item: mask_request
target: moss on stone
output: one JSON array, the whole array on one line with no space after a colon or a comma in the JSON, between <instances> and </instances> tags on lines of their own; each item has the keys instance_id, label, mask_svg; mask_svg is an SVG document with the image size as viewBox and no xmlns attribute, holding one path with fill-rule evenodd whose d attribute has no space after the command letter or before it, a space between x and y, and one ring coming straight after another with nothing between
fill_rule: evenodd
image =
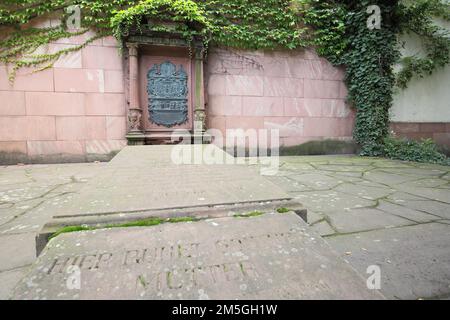
<instances>
[{"instance_id":1,"label":"moss on stone","mask_svg":"<svg viewBox=\"0 0 450 320\"><path fill-rule=\"evenodd\" d=\"M300 145L287 147L284 146L280 147L280 155L283 156L312 155L320 155L343 154L354 154L358 152L358 148L356 144L352 141L344 141L328 139L328 140L315 141L311 141Z\"/></svg>"},{"instance_id":2,"label":"moss on stone","mask_svg":"<svg viewBox=\"0 0 450 320\"><path fill-rule=\"evenodd\" d=\"M257 211L253 211L251 212L239 214L234 214L234 217L239 218L246 218L258 216L263 215L263 212Z\"/></svg>"}]
</instances>

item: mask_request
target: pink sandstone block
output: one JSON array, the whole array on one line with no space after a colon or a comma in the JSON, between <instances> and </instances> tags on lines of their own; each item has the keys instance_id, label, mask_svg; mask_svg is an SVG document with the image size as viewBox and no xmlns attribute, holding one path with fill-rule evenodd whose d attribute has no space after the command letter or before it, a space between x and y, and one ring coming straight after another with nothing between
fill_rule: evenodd
<instances>
[{"instance_id":1,"label":"pink sandstone block","mask_svg":"<svg viewBox=\"0 0 450 320\"><path fill-rule=\"evenodd\" d=\"M27 140L56 140L55 118L48 116L26 116L26 127L21 129L27 131Z\"/></svg>"},{"instance_id":2,"label":"pink sandstone block","mask_svg":"<svg viewBox=\"0 0 450 320\"><path fill-rule=\"evenodd\" d=\"M284 137L280 139L280 145L285 146L292 146L301 145L308 142L315 140L319 140L317 138L307 137L296 136L292 136L290 137Z\"/></svg>"},{"instance_id":3,"label":"pink sandstone block","mask_svg":"<svg viewBox=\"0 0 450 320\"><path fill-rule=\"evenodd\" d=\"M87 131L86 122L86 117L73 116L75 117L56 117L56 140L82 140L86 139L88 135Z\"/></svg>"},{"instance_id":4,"label":"pink sandstone block","mask_svg":"<svg viewBox=\"0 0 450 320\"><path fill-rule=\"evenodd\" d=\"M264 122L263 117L226 117L226 129L263 129L264 127Z\"/></svg>"},{"instance_id":5,"label":"pink sandstone block","mask_svg":"<svg viewBox=\"0 0 450 320\"><path fill-rule=\"evenodd\" d=\"M253 96L263 96L263 78L259 76L253 76L231 75L226 75L226 95L230 95Z\"/></svg>"},{"instance_id":6,"label":"pink sandstone block","mask_svg":"<svg viewBox=\"0 0 450 320\"><path fill-rule=\"evenodd\" d=\"M449 122L447 123L446 124L446 132L450 132L450 122Z\"/></svg>"},{"instance_id":7,"label":"pink sandstone block","mask_svg":"<svg viewBox=\"0 0 450 320\"><path fill-rule=\"evenodd\" d=\"M344 100L340 99L319 99L322 103L322 116L325 117L347 117L349 116L351 112L350 108L346 105ZM314 99L310 99L308 100L312 100Z\"/></svg>"},{"instance_id":8,"label":"pink sandstone block","mask_svg":"<svg viewBox=\"0 0 450 320\"><path fill-rule=\"evenodd\" d=\"M305 98L332 98L336 99L339 98L340 86L341 82L337 81L320 80L316 80L304 79L304 90Z\"/></svg>"},{"instance_id":9,"label":"pink sandstone block","mask_svg":"<svg viewBox=\"0 0 450 320\"><path fill-rule=\"evenodd\" d=\"M242 115L242 97L236 96L219 96L213 95L209 97L208 106L208 110L211 115L222 116L233 116L233 115L237 116Z\"/></svg>"},{"instance_id":10,"label":"pink sandstone block","mask_svg":"<svg viewBox=\"0 0 450 320\"><path fill-rule=\"evenodd\" d=\"M82 68L82 55L80 50L79 50L64 54L55 62L54 67L57 68ZM50 44L49 47L48 53L55 53L61 50L63 50L75 47L75 45L57 44Z\"/></svg>"},{"instance_id":11,"label":"pink sandstone block","mask_svg":"<svg viewBox=\"0 0 450 320\"><path fill-rule=\"evenodd\" d=\"M342 99L347 99L348 95L348 90L346 84L343 82L341 82L340 85L339 98Z\"/></svg>"},{"instance_id":12,"label":"pink sandstone block","mask_svg":"<svg viewBox=\"0 0 450 320\"><path fill-rule=\"evenodd\" d=\"M222 75L214 75L214 74L209 76L207 90L209 95L225 95L226 91L226 76Z\"/></svg>"},{"instance_id":13,"label":"pink sandstone block","mask_svg":"<svg viewBox=\"0 0 450 320\"><path fill-rule=\"evenodd\" d=\"M450 133L434 133L433 136L433 140L439 145L443 145L449 147L450 147Z\"/></svg>"},{"instance_id":14,"label":"pink sandstone block","mask_svg":"<svg viewBox=\"0 0 450 320\"><path fill-rule=\"evenodd\" d=\"M99 69L75 69L63 68L59 69L54 69L55 77L55 91L60 92L105 92L105 78L104 71Z\"/></svg>"},{"instance_id":15,"label":"pink sandstone block","mask_svg":"<svg viewBox=\"0 0 450 320\"><path fill-rule=\"evenodd\" d=\"M444 123L420 123L419 126L419 131L422 132L441 133L445 132L446 130L446 124Z\"/></svg>"},{"instance_id":16,"label":"pink sandstone block","mask_svg":"<svg viewBox=\"0 0 450 320\"><path fill-rule=\"evenodd\" d=\"M27 132L26 128L27 122L27 118L23 116L24 117L0 117L0 141L18 141L27 140Z\"/></svg>"},{"instance_id":17,"label":"pink sandstone block","mask_svg":"<svg viewBox=\"0 0 450 320\"><path fill-rule=\"evenodd\" d=\"M289 60L290 72L294 78L311 79L321 79L323 75L323 66L320 60L311 60L296 58L290 58Z\"/></svg>"},{"instance_id":18,"label":"pink sandstone block","mask_svg":"<svg viewBox=\"0 0 450 320\"><path fill-rule=\"evenodd\" d=\"M304 136L304 118L298 117L264 117L264 128L271 130L279 130L280 137L299 136Z\"/></svg>"},{"instance_id":19,"label":"pink sandstone block","mask_svg":"<svg viewBox=\"0 0 450 320\"><path fill-rule=\"evenodd\" d=\"M283 104L283 98L279 97L243 97L243 116L282 116L284 111Z\"/></svg>"},{"instance_id":20,"label":"pink sandstone block","mask_svg":"<svg viewBox=\"0 0 450 320\"><path fill-rule=\"evenodd\" d=\"M78 93L60 93L38 92L26 92L26 109L27 115L56 115L60 116L69 115L84 115L85 101L84 94Z\"/></svg>"},{"instance_id":21,"label":"pink sandstone block","mask_svg":"<svg viewBox=\"0 0 450 320\"><path fill-rule=\"evenodd\" d=\"M284 98L285 110L285 116L306 117L320 117L322 114L322 101L320 100L305 99L293 98Z\"/></svg>"},{"instance_id":22,"label":"pink sandstone block","mask_svg":"<svg viewBox=\"0 0 450 320\"><path fill-rule=\"evenodd\" d=\"M257 52L230 50L216 50L208 56L207 69L210 74L220 74L254 76L263 74L263 67L261 54Z\"/></svg>"},{"instance_id":23,"label":"pink sandstone block","mask_svg":"<svg viewBox=\"0 0 450 320\"><path fill-rule=\"evenodd\" d=\"M1 141L0 144L0 152L13 153L21 153L26 154L27 152L27 148L26 141Z\"/></svg>"},{"instance_id":24,"label":"pink sandstone block","mask_svg":"<svg viewBox=\"0 0 450 320\"><path fill-rule=\"evenodd\" d=\"M264 74L267 77L291 77L290 68L287 58L282 56L265 56L263 60L263 64Z\"/></svg>"},{"instance_id":25,"label":"pink sandstone block","mask_svg":"<svg viewBox=\"0 0 450 320\"><path fill-rule=\"evenodd\" d=\"M224 134L225 134L226 128L226 117L222 116L211 116L207 118L207 128L210 129L215 129L219 130Z\"/></svg>"},{"instance_id":26,"label":"pink sandstone block","mask_svg":"<svg viewBox=\"0 0 450 320\"><path fill-rule=\"evenodd\" d=\"M90 117L85 117L85 123L86 133L85 135L86 139L91 140L106 140L106 117L102 116L88 116Z\"/></svg>"},{"instance_id":27,"label":"pink sandstone block","mask_svg":"<svg viewBox=\"0 0 450 320\"><path fill-rule=\"evenodd\" d=\"M406 123L394 123L392 124L393 130L394 132L399 133L416 133L420 131L420 128L419 123L408 123L404 122Z\"/></svg>"},{"instance_id":28,"label":"pink sandstone block","mask_svg":"<svg viewBox=\"0 0 450 320\"><path fill-rule=\"evenodd\" d=\"M119 47L119 43L115 37L111 36L107 36L103 38L102 39L102 44L103 46L112 47Z\"/></svg>"},{"instance_id":29,"label":"pink sandstone block","mask_svg":"<svg viewBox=\"0 0 450 320\"><path fill-rule=\"evenodd\" d=\"M24 92L2 91L0 91L0 116L9 115L25 115L25 96Z\"/></svg>"},{"instance_id":30,"label":"pink sandstone block","mask_svg":"<svg viewBox=\"0 0 450 320\"><path fill-rule=\"evenodd\" d=\"M290 97L303 97L303 80L301 79L290 78L280 77L264 77L264 96Z\"/></svg>"},{"instance_id":31,"label":"pink sandstone block","mask_svg":"<svg viewBox=\"0 0 450 320\"><path fill-rule=\"evenodd\" d=\"M118 70L122 70L122 59L117 48L113 47L88 46L82 49L82 60L83 68L88 69L97 69Z\"/></svg>"},{"instance_id":32,"label":"pink sandstone block","mask_svg":"<svg viewBox=\"0 0 450 320\"><path fill-rule=\"evenodd\" d=\"M92 38L93 37L97 34L93 31L87 31L87 32L81 35L77 35L67 38L59 39L54 43L63 44L73 44L77 45L84 44L87 40ZM102 39L97 39L92 42L88 45L101 46L102 44Z\"/></svg>"},{"instance_id":33,"label":"pink sandstone block","mask_svg":"<svg viewBox=\"0 0 450 320\"><path fill-rule=\"evenodd\" d=\"M49 155L60 154L83 155L85 147L83 141L27 141L28 156L32 156Z\"/></svg>"},{"instance_id":34,"label":"pink sandstone block","mask_svg":"<svg viewBox=\"0 0 450 320\"><path fill-rule=\"evenodd\" d=\"M87 93L86 96L86 107L85 111L86 115L101 115L124 116L126 113L126 103L124 94L104 93Z\"/></svg>"},{"instance_id":35,"label":"pink sandstone block","mask_svg":"<svg viewBox=\"0 0 450 320\"><path fill-rule=\"evenodd\" d=\"M54 91L53 74L53 69L49 69L33 73L34 69L25 68L18 71L15 79L13 83L10 83L8 79L8 74L7 70L5 66L0 66L0 90L27 91Z\"/></svg>"},{"instance_id":36,"label":"pink sandstone block","mask_svg":"<svg viewBox=\"0 0 450 320\"><path fill-rule=\"evenodd\" d=\"M323 58L319 60L321 64L322 75L321 79L326 80L330 80L341 81L343 80L345 76L345 72L344 68L340 67L336 67L332 65L329 61Z\"/></svg>"},{"instance_id":37,"label":"pink sandstone block","mask_svg":"<svg viewBox=\"0 0 450 320\"><path fill-rule=\"evenodd\" d=\"M305 136L314 137L328 137L326 138L334 137L347 136L351 135L352 128L351 123L348 119L336 118L305 118Z\"/></svg>"},{"instance_id":38,"label":"pink sandstone block","mask_svg":"<svg viewBox=\"0 0 450 320\"><path fill-rule=\"evenodd\" d=\"M109 140L121 140L125 139L126 131L127 131L126 122L126 117L108 117L110 116L106 117L106 138Z\"/></svg>"},{"instance_id":39,"label":"pink sandstone block","mask_svg":"<svg viewBox=\"0 0 450 320\"><path fill-rule=\"evenodd\" d=\"M104 81L105 79L104 86L104 92L115 93L124 93L124 80L123 73L122 71L110 70L105 70L104 73Z\"/></svg>"},{"instance_id":40,"label":"pink sandstone block","mask_svg":"<svg viewBox=\"0 0 450 320\"><path fill-rule=\"evenodd\" d=\"M108 154L115 151L119 151L124 148L127 144L127 140L88 140L85 142L86 146L86 153L89 154Z\"/></svg>"}]
</instances>

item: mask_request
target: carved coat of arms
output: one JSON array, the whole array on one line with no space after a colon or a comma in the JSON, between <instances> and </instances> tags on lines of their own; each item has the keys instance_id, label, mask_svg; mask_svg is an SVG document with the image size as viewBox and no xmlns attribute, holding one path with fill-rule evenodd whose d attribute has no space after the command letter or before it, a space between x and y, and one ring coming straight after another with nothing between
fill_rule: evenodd
<instances>
[{"instance_id":1,"label":"carved coat of arms","mask_svg":"<svg viewBox=\"0 0 450 320\"><path fill-rule=\"evenodd\" d=\"M158 125L169 127L180 125L188 121L188 99L187 101L188 88L187 84L188 76L181 64L177 70L177 66L169 61L159 64L155 64L148 72L147 76L148 84L147 82L149 120Z\"/></svg>"}]
</instances>

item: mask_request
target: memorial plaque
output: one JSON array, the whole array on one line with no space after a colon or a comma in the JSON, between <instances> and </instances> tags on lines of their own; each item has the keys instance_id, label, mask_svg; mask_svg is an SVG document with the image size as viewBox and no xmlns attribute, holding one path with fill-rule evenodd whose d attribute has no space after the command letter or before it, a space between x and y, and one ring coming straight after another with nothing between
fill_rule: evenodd
<instances>
[{"instance_id":1,"label":"memorial plaque","mask_svg":"<svg viewBox=\"0 0 450 320\"><path fill-rule=\"evenodd\" d=\"M30 272L16 287L13 298L18 299L360 299L383 298L379 293L367 289L366 281L337 256L319 236L309 230L308 226L294 213L280 214L276 213L250 218L222 218L189 223L163 224L155 227L110 229L62 234L52 240L32 267Z\"/></svg>"},{"instance_id":2,"label":"memorial plaque","mask_svg":"<svg viewBox=\"0 0 450 320\"><path fill-rule=\"evenodd\" d=\"M185 123L187 121L188 109L188 99L187 101L188 88L187 84L188 78L187 74L182 65L178 67L169 61L160 64L156 64L149 70L147 75L148 81L147 89L149 102L148 106L149 114L149 120L153 123L167 127L171 127Z\"/></svg>"}]
</instances>

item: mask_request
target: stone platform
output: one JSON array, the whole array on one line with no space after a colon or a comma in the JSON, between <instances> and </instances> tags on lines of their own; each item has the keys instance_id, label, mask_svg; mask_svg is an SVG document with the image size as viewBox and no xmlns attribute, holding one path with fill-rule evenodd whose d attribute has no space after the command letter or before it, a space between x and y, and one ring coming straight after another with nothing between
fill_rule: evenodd
<instances>
[{"instance_id":1,"label":"stone platform","mask_svg":"<svg viewBox=\"0 0 450 320\"><path fill-rule=\"evenodd\" d=\"M294 213L276 213L247 218L228 217L185 223L163 224L151 227L138 227L77 232L62 234L51 240L41 255L33 265L29 274L20 282L13 295L13 299L380 299L382 295L367 289L365 280L346 263L334 254L329 246L315 232L311 232L307 224Z\"/></svg>"},{"instance_id":2,"label":"stone platform","mask_svg":"<svg viewBox=\"0 0 450 320\"><path fill-rule=\"evenodd\" d=\"M213 145L154 145L126 147L70 200L52 214L52 218L39 232L36 242L36 250L38 255L45 246L49 237L63 226L118 224L156 217L164 218L185 216L206 217L216 217L256 211L273 212L278 208L287 207L299 214L306 220L306 210L296 201L278 186L264 178L257 167L251 167L245 164L237 164L236 159ZM214 155L215 163L211 163L211 159L205 155Z\"/></svg>"}]
</instances>

